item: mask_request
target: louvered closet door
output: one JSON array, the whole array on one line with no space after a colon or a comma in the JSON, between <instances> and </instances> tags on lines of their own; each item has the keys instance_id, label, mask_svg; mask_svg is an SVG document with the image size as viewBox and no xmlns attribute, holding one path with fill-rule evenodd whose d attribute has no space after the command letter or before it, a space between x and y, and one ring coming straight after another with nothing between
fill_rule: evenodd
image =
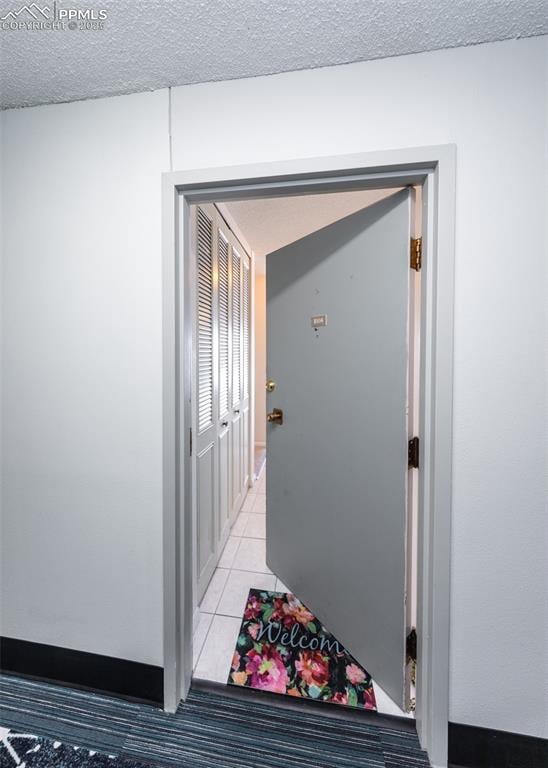
<instances>
[{"instance_id":1,"label":"louvered closet door","mask_svg":"<svg viewBox=\"0 0 548 768\"><path fill-rule=\"evenodd\" d=\"M231 435L231 393L230 378L231 374L230 303L229 263L230 257L229 233L221 222L217 230L218 296L218 343L219 353L218 357L219 371L218 404L219 422L218 433L219 477L218 538L218 545L221 550L229 534L231 507L230 497L231 477L231 449L230 445Z\"/></svg>"},{"instance_id":2,"label":"louvered closet door","mask_svg":"<svg viewBox=\"0 0 548 768\"><path fill-rule=\"evenodd\" d=\"M232 417L231 442L231 523L235 520L243 501L242 486L242 401L241 394L242 372L242 251L233 244L231 248L230 271L231 321L231 367L232 371L231 382Z\"/></svg>"},{"instance_id":3,"label":"louvered closet door","mask_svg":"<svg viewBox=\"0 0 548 768\"><path fill-rule=\"evenodd\" d=\"M218 420L217 393L218 389L217 362L217 318L216 261L217 233L215 223L215 211L212 206L195 208L194 229L195 233L196 303L194 338L195 361L194 410L194 454L193 471L194 475L195 543L195 568L197 597L200 602L216 565L218 552L218 527L219 484L217 424Z\"/></svg>"},{"instance_id":4,"label":"louvered closet door","mask_svg":"<svg viewBox=\"0 0 548 768\"><path fill-rule=\"evenodd\" d=\"M249 437L250 277L250 260L214 205L203 205L193 210L196 277L196 306L194 336L193 434L195 438L193 465L195 535L195 577L197 602L201 601L235 519L244 499L249 476Z\"/></svg>"}]
</instances>

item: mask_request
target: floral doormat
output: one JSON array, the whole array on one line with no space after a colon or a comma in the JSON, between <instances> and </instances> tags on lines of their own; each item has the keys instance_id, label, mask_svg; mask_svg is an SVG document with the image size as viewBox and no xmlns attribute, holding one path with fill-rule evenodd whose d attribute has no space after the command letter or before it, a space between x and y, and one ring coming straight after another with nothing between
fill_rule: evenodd
<instances>
[{"instance_id":1,"label":"floral doormat","mask_svg":"<svg viewBox=\"0 0 548 768\"><path fill-rule=\"evenodd\" d=\"M377 711L372 679L368 673L322 625L306 607L292 594L250 589L228 680L229 684L293 696L313 699Z\"/></svg>"}]
</instances>

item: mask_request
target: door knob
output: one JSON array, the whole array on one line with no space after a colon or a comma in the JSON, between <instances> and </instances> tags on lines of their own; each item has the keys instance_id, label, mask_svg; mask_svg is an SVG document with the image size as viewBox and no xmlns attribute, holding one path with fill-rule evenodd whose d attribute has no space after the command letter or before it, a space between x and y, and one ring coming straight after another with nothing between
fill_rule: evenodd
<instances>
[{"instance_id":1,"label":"door knob","mask_svg":"<svg viewBox=\"0 0 548 768\"><path fill-rule=\"evenodd\" d=\"M276 386L276 382L270 379L266 383L266 389L268 392L272 392L275 390Z\"/></svg>"},{"instance_id":2,"label":"door knob","mask_svg":"<svg viewBox=\"0 0 548 768\"><path fill-rule=\"evenodd\" d=\"M283 422L283 411L280 409L274 408L273 411L267 414L267 422L272 423L276 423L282 426Z\"/></svg>"}]
</instances>

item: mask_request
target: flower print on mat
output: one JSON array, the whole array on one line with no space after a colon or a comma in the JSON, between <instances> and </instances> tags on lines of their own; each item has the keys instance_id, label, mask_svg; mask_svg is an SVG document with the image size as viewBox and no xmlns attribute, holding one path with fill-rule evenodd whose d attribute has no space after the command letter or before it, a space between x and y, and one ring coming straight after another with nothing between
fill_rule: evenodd
<instances>
[{"instance_id":1,"label":"flower print on mat","mask_svg":"<svg viewBox=\"0 0 548 768\"><path fill-rule=\"evenodd\" d=\"M250 589L228 679L230 684L299 697L308 698L371 710L377 709L371 676L321 624L307 608L292 594Z\"/></svg>"}]
</instances>

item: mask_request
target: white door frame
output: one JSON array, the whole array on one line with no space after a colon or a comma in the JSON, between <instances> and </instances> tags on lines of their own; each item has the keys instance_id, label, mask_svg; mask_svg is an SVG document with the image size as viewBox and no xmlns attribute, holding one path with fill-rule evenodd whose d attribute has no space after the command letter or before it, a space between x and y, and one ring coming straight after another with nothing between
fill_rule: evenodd
<instances>
[{"instance_id":1,"label":"white door frame","mask_svg":"<svg viewBox=\"0 0 548 768\"><path fill-rule=\"evenodd\" d=\"M453 326L456 154L454 144L167 173L163 175L163 438L164 708L171 713L186 694L192 677L192 549L193 545L190 458L192 334L191 310L193 299L189 206L196 203L373 188L386 188L420 184L423 188L423 265L422 270L420 431L418 592L417 627L418 642L417 729L420 741L435 768L447 766L447 736L449 709L449 625L452 474Z\"/></svg>"}]
</instances>

